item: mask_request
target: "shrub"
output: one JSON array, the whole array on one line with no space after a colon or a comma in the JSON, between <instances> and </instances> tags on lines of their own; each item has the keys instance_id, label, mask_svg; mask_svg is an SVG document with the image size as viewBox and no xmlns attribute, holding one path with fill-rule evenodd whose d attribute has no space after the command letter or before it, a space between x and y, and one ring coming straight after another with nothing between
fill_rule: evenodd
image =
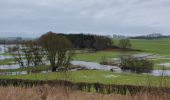
<instances>
[{"instance_id":1,"label":"shrub","mask_svg":"<svg viewBox=\"0 0 170 100\"><path fill-rule=\"evenodd\" d=\"M145 72L149 72L153 69L153 65L155 65L150 61L146 59L142 59L136 58L132 56L121 56L120 59L121 61L120 66L122 70L131 70L129 71L140 73Z\"/></svg>"},{"instance_id":2,"label":"shrub","mask_svg":"<svg viewBox=\"0 0 170 100\"><path fill-rule=\"evenodd\" d=\"M132 45L129 39L123 39L119 40L119 47L123 49L127 49L131 48Z\"/></svg>"}]
</instances>

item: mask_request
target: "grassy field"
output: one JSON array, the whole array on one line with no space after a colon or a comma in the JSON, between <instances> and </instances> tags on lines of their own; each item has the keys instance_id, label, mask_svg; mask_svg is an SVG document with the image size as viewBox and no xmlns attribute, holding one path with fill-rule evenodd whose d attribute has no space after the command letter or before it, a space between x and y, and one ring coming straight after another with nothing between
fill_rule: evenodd
<instances>
[{"instance_id":1,"label":"grassy field","mask_svg":"<svg viewBox=\"0 0 170 100\"><path fill-rule=\"evenodd\" d=\"M170 87L170 77L165 77L162 79L161 77L148 75L138 74L119 73L115 73L108 71L90 70L83 70L81 71L70 72L66 74L61 72L53 72L46 74L40 74L42 73L34 74L23 75L5 76L0 76L1 79L20 79L37 80L61 80L66 79L70 81L77 82L87 82L92 83L97 82L105 84L122 84L139 85L144 85L146 86L150 84L150 85L155 86L160 86L161 81L167 83L163 85Z\"/></svg>"},{"instance_id":2,"label":"grassy field","mask_svg":"<svg viewBox=\"0 0 170 100\"><path fill-rule=\"evenodd\" d=\"M104 51L98 51L94 53L79 53L75 55L74 60L88 61L93 62L101 62L102 58L103 57L104 57L109 60L109 59L114 58L116 58L120 56L120 55L129 54L135 54L139 52L123 52L111 50L106 50Z\"/></svg>"},{"instance_id":3,"label":"grassy field","mask_svg":"<svg viewBox=\"0 0 170 100\"><path fill-rule=\"evenodd\" d=\"M96 62L100 62L102 58L102 57L111 58L118 57L120 54L120 52L110 51L99 51L95 53L79 53L75 55L74 60L89 61Z\"/></svg>"},{"instance_id":4,"label":"grassy field","mask_svg":"<svg viewBox=\"0 0 170 100\"><path fill-rule=\"evenodd\" d=\"M143 39L131 39L132 47L135 49L143 50L144 52L155 53L160 54L166 56L170 56L170 38L166 38L166 39L149 40Z\"/></svg>"}]
</instances>

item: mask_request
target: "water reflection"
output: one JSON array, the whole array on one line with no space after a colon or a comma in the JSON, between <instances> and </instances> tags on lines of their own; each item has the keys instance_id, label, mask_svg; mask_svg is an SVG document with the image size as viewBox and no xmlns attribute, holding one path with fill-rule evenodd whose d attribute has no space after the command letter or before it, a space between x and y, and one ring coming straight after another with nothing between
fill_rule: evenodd
<instances>
[{"instance_id":1,"label":"water reflection","mask_svg":"<svg viewBox=\"0 0 170 100\"><path fill-rule=\"evenodd\" d=\"M6 56L0 55L0 60L10 59L14 57L11 56Z\"/></svg>"},{"instance_id":2,"label":"water reflection","mask_svg":"<svg viewBox=\"0 0 170 100\"><path fill-rule=\"evenodd\" d=\"M48 71L39 71L33 72L29 71L25 71L11 72L0 72L0 75L23 75L35 73L44 73L42 74L48 73L53 71L49 70L46 70Z\"/></svg>"},{"instance_id":3,"label":"water reflection","mask_svg":"<svg viewBox=\"0 0 170 100\"><path fill-rule=\"evenodd\" d=\"M0 69L17 69L21 67L17 64L12 64L10 65L0 65Z\"/></svg>"}]
</instances>

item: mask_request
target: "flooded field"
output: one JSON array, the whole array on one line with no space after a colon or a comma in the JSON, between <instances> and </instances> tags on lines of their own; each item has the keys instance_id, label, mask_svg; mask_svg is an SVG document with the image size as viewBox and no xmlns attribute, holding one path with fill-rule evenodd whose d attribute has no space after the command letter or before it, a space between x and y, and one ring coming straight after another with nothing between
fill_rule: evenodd
<instances>
[{"instance_id":1,"label":"flooded field","mask_svg":"<svg viewBox=\"0 0 170 100\"><path fill-rule=\"evenodd\" d=\"M117 66L106 65L102 65L96 62L79 61L71 61L71 62L72 65L76 65L81 67L85 69L92 70L105 70L114 72L119 73L125 72L126 73L132 73L129 71L123 71ZM156 59L161 59L165 58L157 54L148 54L142 53L140 54L135 54L132 56L139 58ZM170 70L153 70L149 73L142 73L144 74L148 74L156 76L162 76L160 75L170 76ZM0 69L16 69L20 68L19 64L10 64L6 65L0 65ZM26 71L23 71L19 72L1 72L0 75L15 75L23 74L27 74L31 73ZM0 55L0 60L10 59L14 57L11 56L3 55ZM4 46L2 45L0 45L0 54L4 53L5 51ZM162 64L158 64L161 66L170 67L170 63L160 63ZM41 71L37 73L46 73L51 72L50 70L48 71ZM120 60L117 58L112 58L111 60L116 61ZM77 71L78 69L72 69L72 71ZM45 63L49 65L49 62L45 62ZM82 68L78 68L80 69Z\"/></svg>"}]
</instances>

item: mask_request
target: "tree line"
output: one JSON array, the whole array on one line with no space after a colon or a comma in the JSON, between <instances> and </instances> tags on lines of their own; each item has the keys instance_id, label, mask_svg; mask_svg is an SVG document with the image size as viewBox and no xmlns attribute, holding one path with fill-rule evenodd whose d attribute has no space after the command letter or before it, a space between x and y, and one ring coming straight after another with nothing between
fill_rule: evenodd
<instances>
[{"instance_id":1,"label":"tree line","mask_svg":"<svg viewBox=\"0 0 170 100\"><path fill-rule=\"evenodd\" d=\"M90 34L81 34L83 33L79 34L65 34L59 33L61 34L57 34L60 35L64 36L66 37L70 40L74 47L75 48L89 48L97 50L102 50L112 47L113 43L113 42L112 38L111 38L107 36L94 35Z\"/></svg>"}]
</instances>

